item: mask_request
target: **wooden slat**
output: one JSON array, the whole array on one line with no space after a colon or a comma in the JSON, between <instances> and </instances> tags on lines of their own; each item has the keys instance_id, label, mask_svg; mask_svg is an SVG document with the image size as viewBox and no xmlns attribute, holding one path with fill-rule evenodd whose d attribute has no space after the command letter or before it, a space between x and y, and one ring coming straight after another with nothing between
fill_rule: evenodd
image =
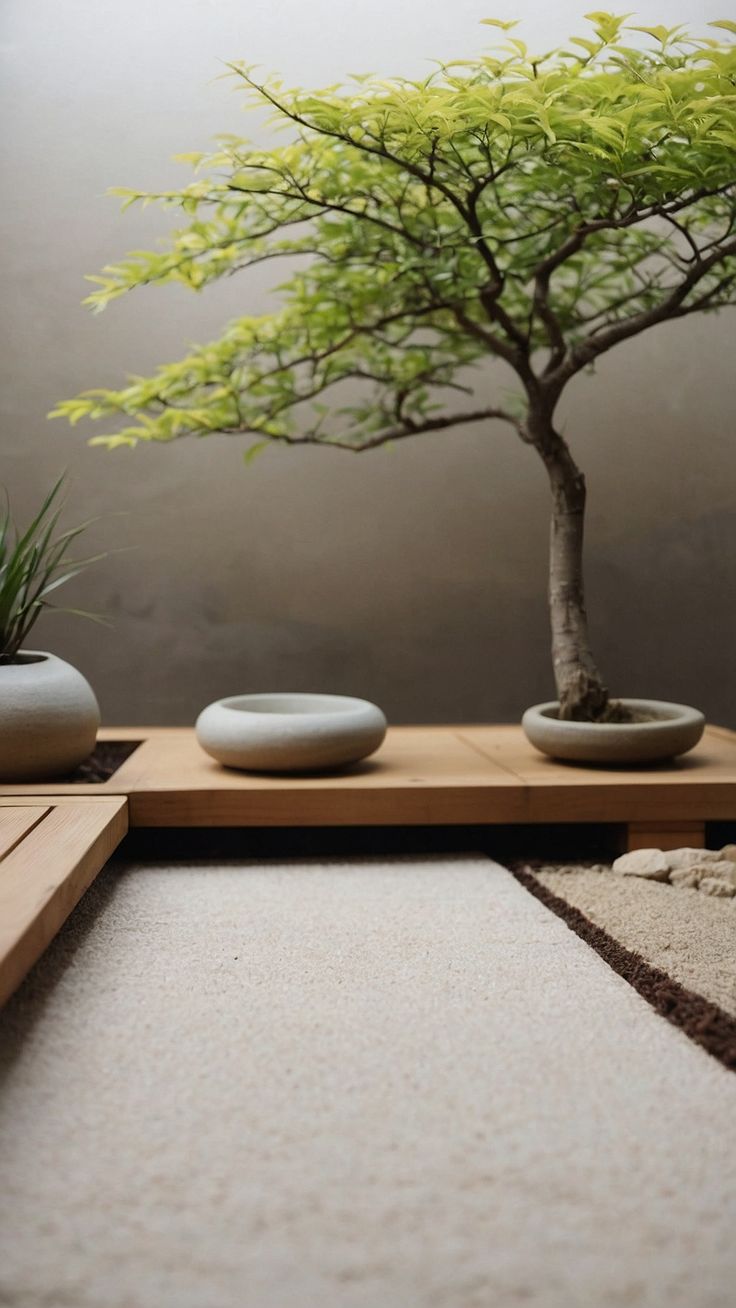
<instances>
[{"instance_id":1,"label":"wooden slat","mask_svg":"<svg viewBox=\"0 0 736 1308\"><path fill-rule=\"evenodd\" d=\"M32 828L38 824L49 811L48 807L43 807L36 804L0 806L0 860L4 859Z\"/></svg>"},{"instance_id":2,"label":"wooden slat","mask_svg":"<svg viewBox=\"0 0 736 1308\"><path fill-rule=\"evenodd\" d=\"M8 998L49 943L127 831L127 802L121 798L92 803L84 799L79 802L53 804L46 815L0 863L0 1005Z\"/></svg>"},{"instance_id":3,"label":"wooden slat","mask_svg":"<svg viewBox=\"0 0 736 1308\"><path fill-rule=\"evenodd\" d=\"M51 795L23 794L9 796L0 794L0 810L7 808L14 808L27 806L38 807L40 802L54 807L78 804L80 800L80 794ZM87 803L109 803L111 799L121 798L121 796L112 796L105 793L101 794L88 795L83 792L81 797Z\"/></svg>"}]
</instances>

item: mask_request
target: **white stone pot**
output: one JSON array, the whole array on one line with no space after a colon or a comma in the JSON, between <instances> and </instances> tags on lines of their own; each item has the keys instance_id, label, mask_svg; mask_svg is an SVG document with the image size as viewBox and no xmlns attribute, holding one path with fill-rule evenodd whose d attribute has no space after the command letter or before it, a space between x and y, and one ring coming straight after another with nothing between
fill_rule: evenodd
<instances>
[{"instance_id":1,"label":"white stone pot","mask_svg":"<svg viewBox=\"0 0 736 1308\"><path fill-rule=\"evenodd\" d=\"M358 698L325 694L275 693L234 696L217 701L203 710L196 721L196 734L200 746L217 761L229 767L259 771L287 772L324 769L353 763L374 752L383 742L387 727L386 718L377 706Z\"/></svg>"},{"instance_id":2,"label":"white stone pot","mask_svg":"<svg viewBox=\"0 0 736 1308\"><path fill-rule=\"evenodd\" d=\"M631 709L652 716L650 721L626 723L591 723L558 719L559 703L555 701L537 705L526 710L522 719L522 726L529 741L541 752L559 759L582 763L605 764L644 764L665 760L689 751L699 742L706 724L702 712L690 707L663 701L639 699L620 699L620 703Z\"/></svg>"},{"instance_id":3,"label":"white stone pot","mask_svg":"<svg viewBox=\"0 0 736 1308\"><path fill-rule=\"evenodd\" d=\"M95 696L88 682L73 666L47 652L26 650L19 652L14 663L0 665L0 781L9 783L53 779L71 771L92 753L101 716Z\"/></svg>"}]
</instances>

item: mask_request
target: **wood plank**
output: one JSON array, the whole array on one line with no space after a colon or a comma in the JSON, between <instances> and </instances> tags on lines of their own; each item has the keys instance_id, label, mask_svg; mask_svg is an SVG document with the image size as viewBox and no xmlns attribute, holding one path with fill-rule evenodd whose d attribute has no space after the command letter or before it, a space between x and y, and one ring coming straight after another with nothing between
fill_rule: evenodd
<instances>
[{"instance_id":1,"label":"wood plank","mask_svg":"<svg viewBox=\"0 0 736 1308\"><path fill-rule=\"evenodd\" d=\"M143 744L125 765L124 783L130 797L132 826L251 826L445 824L516 822L523 820L524 789L511 774L464 743L450 727L398 727L391 729L378 754L347 771L297 776L251 774L221 767L200 750L193 733L163 733Z\"/></svg>"},{"instance_id":2,"label":"wood plank","mask_svg":"<svg viewBox=\"0 0 736 1308\"><path fill-rule=\"evenodd\" d=\"M682 848L705 848L705 822L695 822L687 823L674 821L669 823L661 822L634 822L627 825L626 850L631 851L644 848L667 850Z\"/></svg>"},{"instance_id":3,"label":"wood plank","mask_svg":"<svg viewBox=\"0 0 736 1308\"><path fill-rule=\"evenodd\" d=\"M736 731L716 724L708 723L706 727L706 733L711 736L715 736L720 737L732 743L736 743Z\"/></svg>"},{"instance_id":4,"label":"wood plank","mask_svg":"<svg viewBox=\"0 0 736 1308\"><path fill-rule=\"evenodd\" d=\"M52 805L49 812L0 863L0 1005L9 997L52 939L127 831L127 802L122 797L98 803L81 802Z\"/></svg>"},{"instance_id":5,"label":"wood plank","mask_svg":"<svg viewBox=\"0 0 736 1308\"><path fill-rule=\"evenodd\" d=\"M22 807L27 806L38 807L40 801L51 807L71 805L77 804L81 798L78 794L48 795L39 796L32 794L24 794L9 796L0 794L0 809ZM111 799L122 798L119 796L111 796L107 794L99 795L89 795L81 794L86 803L95 804L96 802L109 803Z\"/></svg>"},{"instance_id":6,"label":"wood plank","mask_svg":"<svg viewBox=\"0 0 736 1308\"><path fill-rule=\"evenodd\" d=\"M529 744L520 726L460 728L459 735L491 760L500 761L527 789L527 822L607 822L736 819L736 736L732 733L707 728L701 743L689 754L667 763L646 768L604 768L573 765L545 757Z\"/></svg>"},{"instance_id":7,"label":"wood plank","mask_svg":"<svg viewBox=\"0 0 736 1308\"><path fill-rule=\"evenodd\" d=\"M0 807L0 861L4 858L24 837L32 828L38 824L49 811L48 807L26 804Z\"/></svg>"}]
</instances>

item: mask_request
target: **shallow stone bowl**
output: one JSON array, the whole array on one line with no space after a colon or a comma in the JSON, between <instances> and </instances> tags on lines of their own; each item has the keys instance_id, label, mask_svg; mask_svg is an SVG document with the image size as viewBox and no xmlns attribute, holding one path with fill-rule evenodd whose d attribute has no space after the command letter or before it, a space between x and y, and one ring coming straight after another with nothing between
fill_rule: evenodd
<instances>
[{"instance_id":1,"label":"shallow stone bowl","mask_svg":"<svg viewBox=\"0 0 736 1308\"><path fill-rule=\"evenodd\" d=\"M250 771L295 772L321 770L350 764L370 755L383 743L387 727L386 717L377 706L363 699L329 694L275 693L233 696L214 702L201 712L196 723L197 740L206 753L226 766Z\"/></svg>"},{"instance_id":2,"label":"shallow stone bowl","mask_svg":"<svg viewBox=\"0 0 736 1308\"><path fill-rule=\"evenodd\" d=\"M683 754L696 746L703 734L706 720L700 711L691 707L665 701L623 698L618 702L635 711L651 715L651 721L624 723L591 723L558 719L559 704L556 700L528 708L522 717L522 726L529 741L540 751L555 758L581 763L624 765L638 765L662 761Z\"/></svg>"}]
</instances>

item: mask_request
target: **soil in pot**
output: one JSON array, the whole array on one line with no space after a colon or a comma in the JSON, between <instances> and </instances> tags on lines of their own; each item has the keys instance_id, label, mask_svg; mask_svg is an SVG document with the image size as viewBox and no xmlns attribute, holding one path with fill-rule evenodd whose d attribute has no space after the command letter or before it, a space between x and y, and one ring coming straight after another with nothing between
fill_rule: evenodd
<instances>
[{"instance_id":1,"label":"soil in pot","mask_svg":"<svg viewBox=\"0 0 736 1308\"><path fill-rule=\"evenodd\" d=\"M619 700L610 700L603 715L596 719L596 723L607 724L645 723L661 720L659 716L650 710L631 708Z\"/></svg>"}]
</instances>

